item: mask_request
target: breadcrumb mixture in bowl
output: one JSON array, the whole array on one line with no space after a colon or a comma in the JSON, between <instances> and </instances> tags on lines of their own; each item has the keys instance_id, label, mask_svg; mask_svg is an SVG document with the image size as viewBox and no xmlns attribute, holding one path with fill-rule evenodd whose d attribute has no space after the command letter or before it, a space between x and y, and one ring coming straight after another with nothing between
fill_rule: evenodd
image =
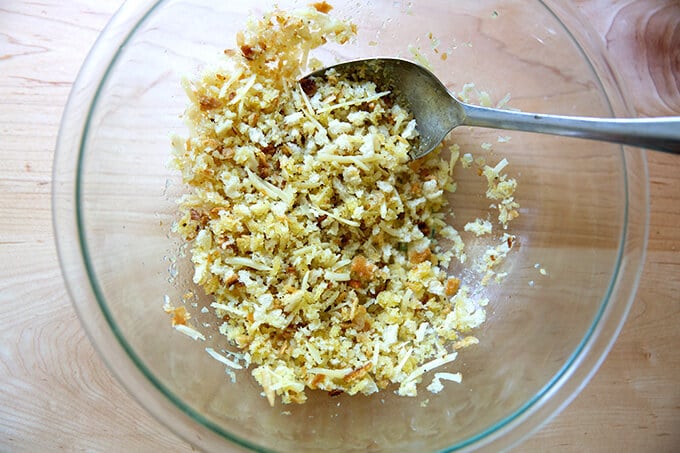
<instances>
[{"instance_id":1,"label":"breadcrumb mixture in bowl","mask_svg":"<svg viewBox=\"0 0 680 453\"><path fill-rule=\"evenodd\" d=\"M470 285L487 282L514 244L515 237L505 232L500 237L501 250L491 247L475 281L464 281L447 271L452 260L472 266L459 233L450 224L455 207L448 207L445 193L457 190L452 174L460 153L455 145L445 159L439 151L413 162L408 155L418 139L416 119L389 92L362 78L342 78L331 69L321 78L298 80L304 73L310 51L329 40L343 44L355 36L356 25L333 17L328 3L288 13L277 9L252 22L237 37L238 49L229 50L197 79L184 82L190 105L185 116L191 132L188 138L174 137L174 164L192 191L180 199L181 218L175 227L189 243L195 270L193 281L215 298L210 306L221 323L219 329L263 389L271 406L279 394L284 403L304 403L307 389L368 395L393 386L400 396L416 396L424 374L456 359L458 350L479 342L470 332L484 321L487 298L472 295ZM504 158L496 167L485 166L482 171L489 183L487 197L500 207L496 226L504 232L520 205L512 198L517 182L500 173L508 163ZM492 233L492 222L475 219L464 228L479 235ZM230 373L243 367L226 363ZM427 388L440 391L441 383Z\"/></svg>"},{"instance_id":2,"label":"breadcrumb mixture in bowl","mask_svg":"<svg viewBox=\"0 0 680 453\"><path fill-rule=\"evenodd\" d=\"M400 57L425 65L457 96L472 103L529 111L603 117L631 115L602 50L569 3L553 0L393 1L310 3L304 0L217 2L205 0L126 1L96 44L75 84L65 112L55 157L54 220L61 267L82 323L103 359L133 397L177 434L203 451L224 451L234 445L266 451L438 451L510 448L564 408L596 371L626 318L643 260L647 221L645 157L637 150L599 142L479 128L458 127L434 154L412 162L407 153L418 139L418 128L406 106L386 87L330 72L316 79L300 79L314 70L357 58Z\"/></svg>"}]
</instances>

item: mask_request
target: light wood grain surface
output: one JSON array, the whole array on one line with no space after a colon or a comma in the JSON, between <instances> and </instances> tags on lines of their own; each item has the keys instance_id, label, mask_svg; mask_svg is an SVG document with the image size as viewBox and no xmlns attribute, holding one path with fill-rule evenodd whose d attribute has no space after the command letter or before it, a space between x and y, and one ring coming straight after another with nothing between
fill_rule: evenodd
<instances>
[{"instance_id":1,"label":"light wood grain surface","mask_svg":"<svg viewBox=\"0 0 680 453\"><path fill-rule=\"evenodd\" d=\"M61 277L51 230L50 200L52 159L60 117L72 83L89 48L121 0L22 1L4 0L0 6L0 263L0 451L192 451L191 447L146 413L112 377L89 343L70 303ZM651 198L651 216L649 252L637 298L621 336L594 379L563 413L522 445L519 451L680 451L680 239L680 157L648 152ZM610 53L616 73L628 89L639 116L680 115L680 3L676 0L579 0L575 3L590 21Z\"/></svg>"}]
</instances>

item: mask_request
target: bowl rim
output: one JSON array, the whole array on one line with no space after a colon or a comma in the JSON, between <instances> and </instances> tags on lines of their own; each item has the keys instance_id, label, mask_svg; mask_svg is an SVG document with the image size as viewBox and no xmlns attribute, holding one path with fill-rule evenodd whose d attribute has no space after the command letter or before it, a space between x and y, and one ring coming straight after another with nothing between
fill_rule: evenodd
<instances>
[{"instance_id":1,"label":"bowl rim","mask_svg":"<svg viewBox=\"0 0 680 453\"><path fill-rule=\"evenodd\" d=\"M102 31L88 55L75 81L63 114L55 153L52 202L54 235L63 276L73 304L83 326L99 355L126 390L162 423L189 442L202 448L212 448L226 439L248 449L259 450L263 448L224 429L187 405L153 375L122 334L107 307L90 259L81 208L82 188L81 171L90 121L102 88L125 46L143 24L167 0L149 0L145 2L125 2ZM647 242L649 213L647 164L643 153L638 149L621 147L625 194L623 222L614 271L598 311L584 337L557 373L532 397L512 413L485 429L442 451L508 448L519 443L554 417L574 399L596 372L614 343L624 323L635 296L644 263ZM610 112L630 113L621 85L608 65L604 50L592 36L594 32L574 7L554 0L538 0L563 27L590 66L606 98ZM638 167L642 172L635 188L629 179L629 169ZM579 25L577 29L566 28L565 16ZM641 222L631 222L632 215L637 215ZM583 47L583 41L588 41L590 48ZM616 305L611 300L623 300Z\"/></svg>"}]
</instances>

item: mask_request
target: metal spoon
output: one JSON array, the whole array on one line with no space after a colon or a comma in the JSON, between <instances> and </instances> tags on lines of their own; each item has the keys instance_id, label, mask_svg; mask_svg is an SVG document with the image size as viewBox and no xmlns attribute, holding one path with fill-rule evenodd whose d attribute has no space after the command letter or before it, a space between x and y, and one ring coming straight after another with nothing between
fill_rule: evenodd
<instances>
[{"instance_id":1,"label":"metal spoon","mask_svg":"<svg viewBox=\"0 0 680 453\"><path fill-rule=\"evenodd\" d=\"M618 143L680 154L680 117L669 117L630 119L609 119L586 117L576 117L527 113L475 106L460 101L454 97L434 74L418 64L399 58L376 58L349 61L325 68L307 75L301 81L314 77L323 77L327 70L334 68L339 74L358 80L369 80L375 82L379 90L387 90L414 115L420 137L419 147L410 154L413 160L423 156L435 149L453 128L462 125L526 131L585 138Z\"/></svg>"}]
</instances>

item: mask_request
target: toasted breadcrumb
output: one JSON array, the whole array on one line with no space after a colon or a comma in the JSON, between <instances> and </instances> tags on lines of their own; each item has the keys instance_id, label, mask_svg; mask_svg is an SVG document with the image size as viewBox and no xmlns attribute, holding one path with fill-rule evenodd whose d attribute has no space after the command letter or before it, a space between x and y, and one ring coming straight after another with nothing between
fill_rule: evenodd
<instances>
[{"instance_id":1,"label":"toasted breadcrumb","mask_svg":"<svg viewBox=\"0 0 680 453\"><path fill-rule=\"evenodd\" d=\"M164 309L171 317L173 326L180 325L186 325L191 316L187 311L185 306L173 307L166 305Z\"/></svg>"},{"instance_id":2,"label":"toasted breadcrumb","mask_svg":"<svg viewBox=\"0 0 680 453\"><path fill-rule=\"evenodd\" d=\"M452 170L460 154L457 145L451 147L451 157L444 158L439 150L413 163L407 153L418 138L417 125L411 114L372 82L342 78L331 70L322 78L297 82L310 60L310 51L328 41L344 44L356 35L356 26L329 16L330 4L321 2L290 14L277 9L251 22L237 36L237 49L225 51L219 61L194 80L184 82L190 104L184 114L190 131L188 139L173 138L173 163L191 190L179 200L180 219L175 228L190 245L194 270L193 281L214 298L211 308L221 323L219 332L248 358L243 364L208 348L207 353L227 366L227 372L234 380L234 370L248 368L273 406L278 396L285 403L304 403L307 389L320 389L331 394L371 394L395 383L401 396L414 396L424 374L454 361L458 350L478 343L476 337L463 336L484 321L486 300L474 297L466 284L446 271L453 258L465 263L464 245L457 231L445 221L446 191L455 191ZM490 185L486 195L497 204L502 227L516 216L518 204L511 198L517 183L500 173L507 161L483 169ZM177 308L172 311L174 326L198 340L205 337L184 325L189 316ZM502 259L512 246L506 237L491 253ZM457 375L442 374L437 379L457 380ZM471 156L463 154L463 166L472 164ZM485 274L498 264L484 263Z\"/></svg>"}]
</instances>

